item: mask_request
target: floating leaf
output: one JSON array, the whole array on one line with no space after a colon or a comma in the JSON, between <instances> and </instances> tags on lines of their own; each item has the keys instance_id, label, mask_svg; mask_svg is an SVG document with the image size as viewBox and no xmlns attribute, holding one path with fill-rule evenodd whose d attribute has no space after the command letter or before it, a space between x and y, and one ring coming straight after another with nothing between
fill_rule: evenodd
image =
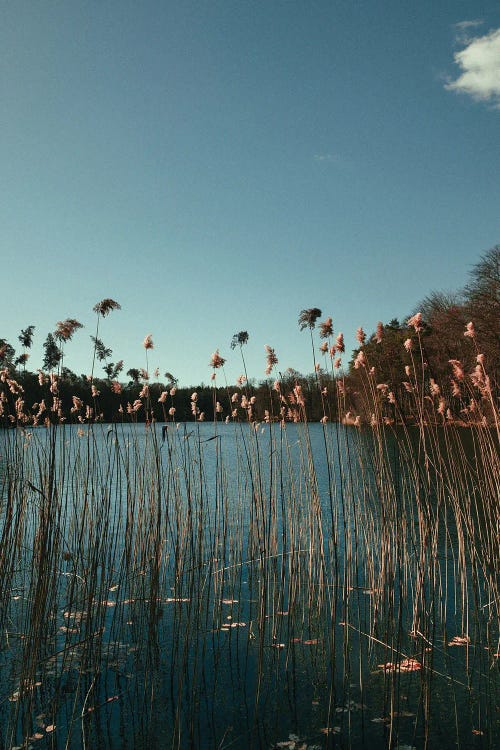
<instances>
[{"instance_id":1,"label":"floating leaf","mask_svg":"<svg viewBox=\"0 0 500 750\"><path fill-rule=\"evenodd\" d=\"M384 664L380 664L377 666L387 672L407 672L418 671L422 669L422 665L416 659L409 658L396 663L388 662Z\"/></svg>"},{"instance_id":2,"label":"floating leaf","mask_svg":"<svg viewBox=\"0 0 500 750\"><path fill-rule=\"evenodd\" d=\"M459 646L468 645L470 642L470 638L467 636L455 636L448 642L448 646Z\"/></svg>"},{"instance_id":3,"label":"floating leaf","mask_svg":"<svg viewBox=\"0 0 500 750\"><path fill-rule=\"evenodd\" d=\"M76 622L80 622L85 619L87 618L88 614L86 611L76 611L74 612L68 611L63 614L64 618L68 619L69 620L73 620Z\"/></svg>"},{"instance_id":4,"label":"floating leaf","mask_svg":"<svg viewBox=\"0 0 500 750\"><path fill-rule=\"evenodd\" d=\"M372 595L378 591L375 589L365 587L361 586L349 586L347 591L353 591L357 590L363 593L368 595Z\"/></svg>"},{"instance_id":5,"label":"floating leaf","mask_svg":"<svg viewBox=\"0 0 500 750\"><path fill-rule=\"evenodd\" d=\"M413 659L408 659L401 662L399 666L400 671L406 672L415 671L421 670L422 666L417 660Z\"/></svg>"},{"instance_id":6,"label":"floating leaf","mask_svg":"<svg viewBox=\"0 0 500 750\"><path fill-rule=\"evenodd\" d=\"M397 711L392 713L391 716L394 718L399 718L414 717L415 715L414 713L407 711L402 710L404 711Z\"/></svg>"},{"instance_id":7,"label":"floating leaf","mask_svg":"<svg viewBox=\"0 0 500 750\"><path fill-rule=\"evenodd\" d=\"M23 695L31 691L35 688L42 685L40 681L32 683L28 682L24 682L18 690L14 691L8 699L11 702L15 702L19 700Z\"/></svg>"}]
</instances>

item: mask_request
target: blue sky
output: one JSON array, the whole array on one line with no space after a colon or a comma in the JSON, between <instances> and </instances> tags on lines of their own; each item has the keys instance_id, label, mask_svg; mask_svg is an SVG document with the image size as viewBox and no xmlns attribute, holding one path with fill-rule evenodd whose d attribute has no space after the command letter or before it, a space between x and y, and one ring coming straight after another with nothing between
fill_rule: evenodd
<instances>
[{"instance_id":1,"label":"blue sky","mask_svg":"<svg viewBox=\"0 0 500 750\"><path fill-rule=\"evenodd\" d=\"M250 376L264 378L266 343L276 348L280 369L312 370L308 336L297 328L300 309L319 306L352 348L357 326L373 332L377 321L406 316L429 291L460 289L481 254L500 241L499 127L500 123L500 9L497 2L367 1L158 2L151 1L23 2L0 3L0 161L0 290L3 298L0 335L16 346L20 328L36 325L30 368L41 366L42 342L58 321L71 316L85 325L67 346L65 364L78 373L89 372L95 320L92 305L108 296L123 306L104 320L101 337L126 368L144 366L143 337L151 332L155 346L150 355L150 368L173 372L184 386L210 380L209 355L217 348L227 360L227 379L234 382L242 367L229 345L233 333L246 328L251 336L246 351Z\"/></svg>"}]
</instances>

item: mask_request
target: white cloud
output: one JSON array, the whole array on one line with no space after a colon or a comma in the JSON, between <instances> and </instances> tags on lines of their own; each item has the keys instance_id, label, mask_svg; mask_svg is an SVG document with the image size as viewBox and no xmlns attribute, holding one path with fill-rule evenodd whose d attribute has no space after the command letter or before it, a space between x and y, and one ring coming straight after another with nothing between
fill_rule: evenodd
<instances>
[{"instance_id":1,"label":"white cloud","mask_svg":"<svg viewBox=\"0 0 500 750\"><path fill-rule=\"evenodd\" d=\"M328 153L321 153L319 154L315 154L314 157L314 161L319 162L330 162L330 163L338 161L338 156L334 154Z\"/></svg>"},{"instance_id":2,"label":"white cloud","mask_svg":"<svg viewBox=\"0 0 500 750\"><path fill-rule=\"evenodd\" d=\"M467 20L454 24L454 28L460 32L462 32L470 28L475 28L483 24L483 20L479 19L473 20Z\"/></svg>"},{"instance_id":3,"label":"white cloud","mask_svg":"<svg viewBox=\"0 0 500 750\"><path fill-rule=\"evenodd\" d=\"M455 42L457 45L466 46L474 37L474 33L484 22L480 19L473 20L467 20L454 24Z\"/></svg>"},{"instance_id":4,"label":"white cloud","mask_svg":"<svg viewBox=\"0 0 500 750\"><path fill-rule=\"evenodd\" d=\"M446 89L466 94L479 101L491 102L495 106L500 108L500 28L492 31L485 35L467 40L466 46L454 55L455 62L460 68L462 73L456 80L450 81L445 85ZM461 22L467 26L461 28L464 33L475 22Z\"/></svg>"}]
</instances>

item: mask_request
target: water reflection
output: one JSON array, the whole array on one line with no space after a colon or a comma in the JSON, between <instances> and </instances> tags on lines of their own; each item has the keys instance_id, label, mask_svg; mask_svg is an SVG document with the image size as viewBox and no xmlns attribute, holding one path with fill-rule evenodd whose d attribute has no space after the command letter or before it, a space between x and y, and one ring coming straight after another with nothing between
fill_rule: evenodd
<instances>
[{"instance_id":1,"label":"water reflection","mask_svg":"<svg viewBox=\"0 0 500 750\"><path fill-rule=\"evenodd\" d=\"M450 461L446 435L442 447L422 448L421 436L366 433L336 425L195 425L146 428L142 425L44 430L3 435L6 463L2 476L2 626L0 726L3 746L228 748L399 747L495 747L498 737L498 624L491 505L484 501L472 463Z\"/></svg>"}]
</instances>

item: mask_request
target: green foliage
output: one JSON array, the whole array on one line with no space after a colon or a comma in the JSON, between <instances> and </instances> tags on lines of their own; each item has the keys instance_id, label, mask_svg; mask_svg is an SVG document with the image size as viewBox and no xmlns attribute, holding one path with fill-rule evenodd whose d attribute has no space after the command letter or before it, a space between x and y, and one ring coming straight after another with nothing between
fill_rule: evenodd
<instances>
[{"instance_id":1,"label":"green foliage","mask_svg":"<svg viewBox=\"0 0 500 750\"><path fill-rule=\"evenodd\" d=\"M43 369L50 372L57 368L62 356L61 352L52 333L49 333L43 345L44 349L43 365Z\"/></svg>"},{"instance_id":2,"label":"green foliage","mask_svg":"<svg viewBox=\"0 0 500 750\"><path fill-rule=\"evenodd\" d=\"M24 369L29 358L29 354L25 352L21 354L14 360L14 365L15 367L22 366Z\"/></svg>"},{"instance_id":3,"label":"green foliage","mask_svg":"<svg viewBox=\"0 0 500 750\"><path fill-rule=\"evenodd\" d=\"M112 355L112 350L106 347L102 341L102 340L96 337L91 335L90 337L94 344L96 355L99 361L104 361Z\"/></svg>"},{"instance_id":4,"label":"green foliage","mask_svg":"<svg viewBox=\"0 0 500 750\"><path fill-rule=\"evenodd\" d=\"M111 362L106 364L103 368L108 380L115 380L119 374L123 369L123 360L120 360L115 364Z\"/></svg>"},{"instance_id":5,"label":"green foliage","mask_svg":"<svg viewBox=\"0 0 500 750\"><path fill-rule=\"evenodd\" d=\"M134 384L138 384L140 379L141 374L139 369L137 368L130 368L126 373Z\"/></svg>"},{"instance_id":6,"label":"green foliage","mask_svg":"<svg viewBox=\"0 0 500 750\"><path fill-rule=\"evenodd\" d=\"M13 363L15 355L15 350L10 343L8 343L6 339L0 338L0 366L9 368L13 366Z\"/></svg>"},{"instance_id":7,"label":"green foliage","mask_svg":"<svg viewBox=\"0 0 500 750\"><path fill-rule=\"evenodd\" d=\"M23 347L24 348L31 348L35 326L30 324L26 329L22 329L18 339Z\"/></svg>"}]
</instances>

